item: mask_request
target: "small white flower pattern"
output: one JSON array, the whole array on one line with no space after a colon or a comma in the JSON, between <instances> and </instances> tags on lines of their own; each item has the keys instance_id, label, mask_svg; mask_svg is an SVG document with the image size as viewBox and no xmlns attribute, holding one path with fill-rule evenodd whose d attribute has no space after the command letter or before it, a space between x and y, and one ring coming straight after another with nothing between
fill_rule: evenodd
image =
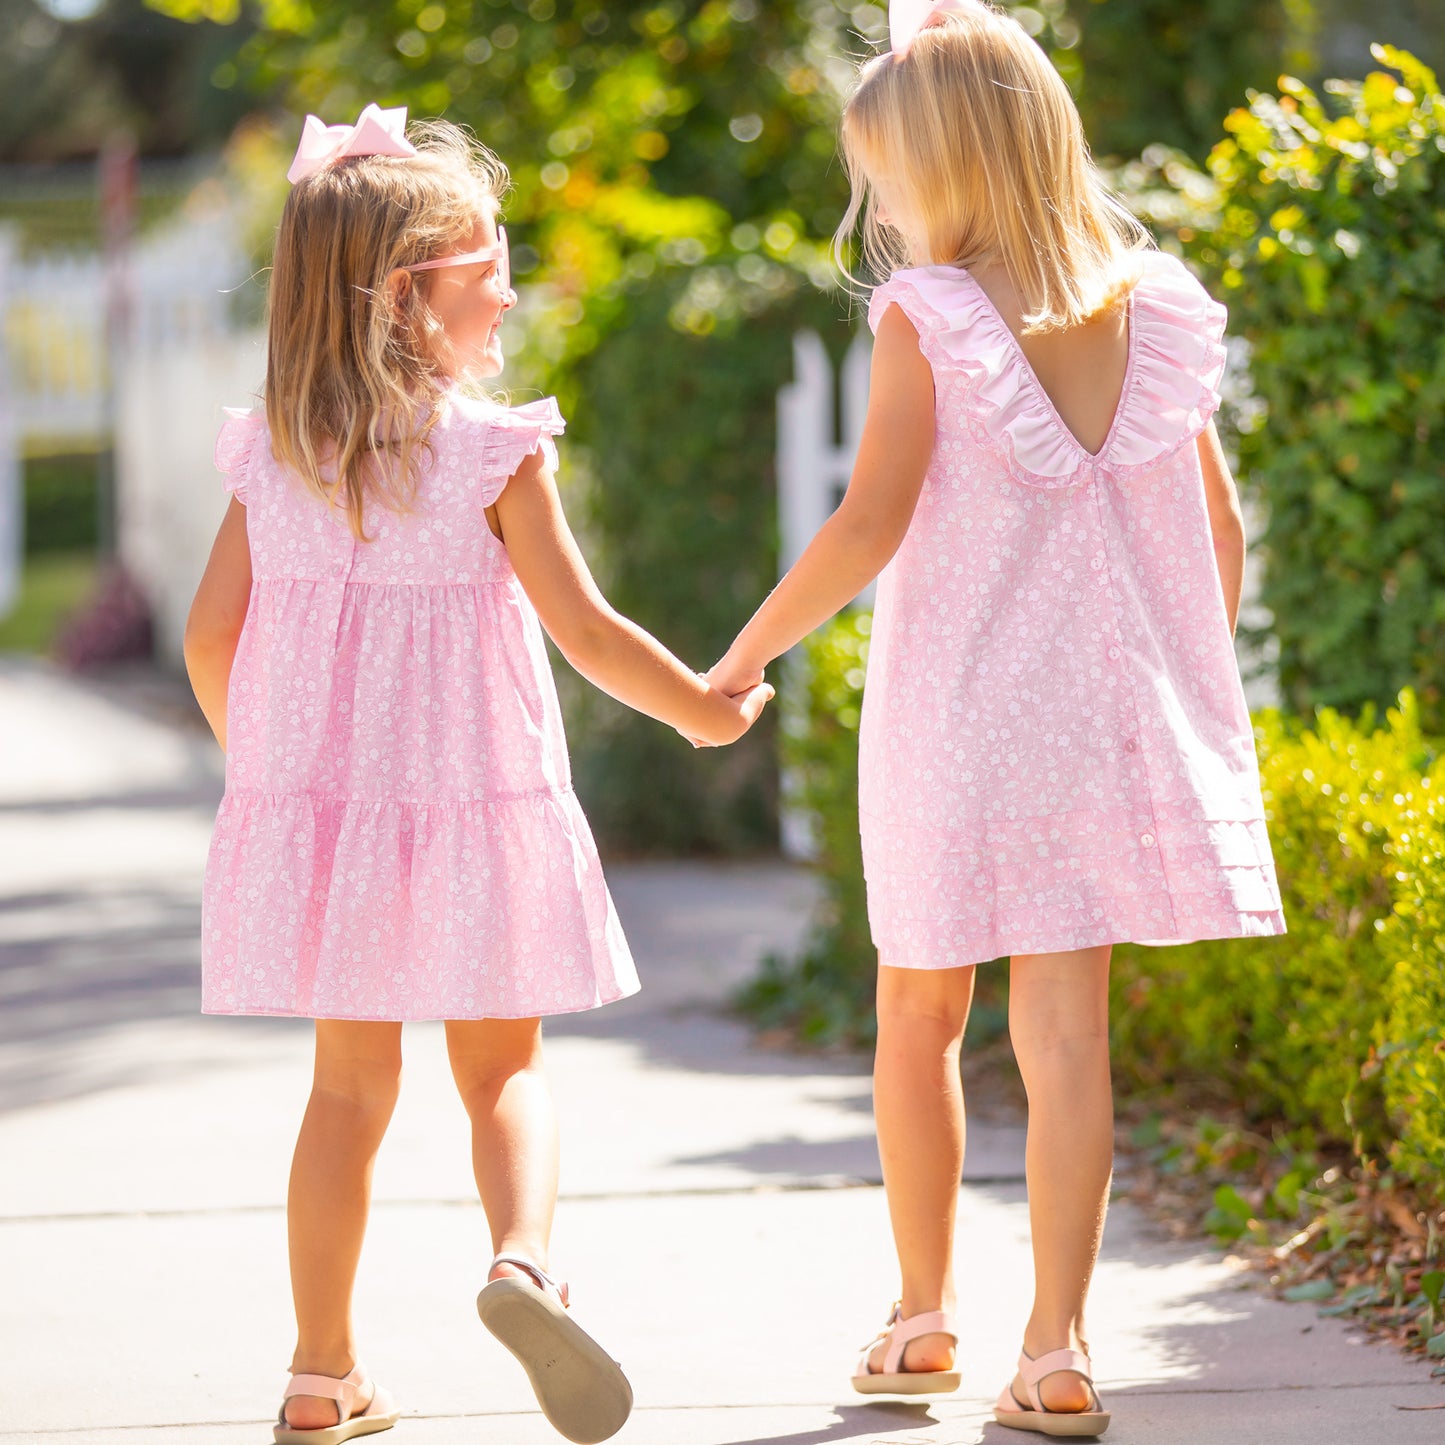
<instances>
[{"instance_id":1,"label":"small white flower pattern","mask_svg":"<svg viewBox=\"0 0 1445 1445\"><path fill-rule=\"evenodd\" d=\"M1130 358L1115 423L1098 455L1087 454L1063 425L1003 321L966 270L932 266L899 271L872 296L871 325L896 303L914 324L936 380L937 429L934 453L910 530L878 586L860 738L860 811L870 922L883 965L945 969L1013 954L1080 949L1115 942L1170 943L1285 931L1262 805L1252 731L1233 651L1194 441L1218 405L1224 314L1176 259L1152 252L1130 303Z\"/></svg>"},{"instance_id":2,"label":"small white flower pattern","mask_svg":"<svg viewBox=\"0 0 1445 1445\"><path fill-rule=\"evenodd\" d=\"M370 542L354 541L344 515L311 495L272 458L263 414L235 416L223 426L216 455L227 487L245 503L254 582L229 692L227 778L207 866L203 896L203 1009L207 1012L382 1020L517 1018L585 1010L636 992L638 979L573 789L560 711L539 622L484 514L525 456L543 447L552 461L563 422L552 399L509 410L453 395L432 434L433 449L408 512L370 507L364 520Z\"/></svg>"}]
</instances>

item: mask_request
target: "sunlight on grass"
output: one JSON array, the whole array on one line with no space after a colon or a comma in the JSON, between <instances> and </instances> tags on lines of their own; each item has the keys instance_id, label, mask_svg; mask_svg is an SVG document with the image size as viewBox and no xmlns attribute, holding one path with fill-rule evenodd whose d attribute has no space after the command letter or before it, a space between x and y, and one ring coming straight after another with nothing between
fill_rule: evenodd
<instances>
[{"instance_id":1,"label":"sunlight on grass","mask_svg":"<svg viewBox=\"0 0 1445 1445\"><path fill-rule=\"evenodd\" d=\"M96 558L91 552L66 552L36 556L26 560L19 597L13 610L0 620L0 651L43 653L48 651L59 629L87 594L95 578Z\"/></svg>"}]
</instances>

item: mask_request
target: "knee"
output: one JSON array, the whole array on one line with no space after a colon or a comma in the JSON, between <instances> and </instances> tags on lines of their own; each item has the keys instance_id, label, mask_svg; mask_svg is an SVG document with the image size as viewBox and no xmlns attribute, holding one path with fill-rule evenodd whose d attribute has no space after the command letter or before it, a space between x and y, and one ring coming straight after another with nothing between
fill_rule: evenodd
<instances>
[{"instance_id":1,"label":"knee","mask_svg":"<svg viewBox=\"0 0 1445 1445\"><path fill-rule=\"evenodd\" d=\"M1107 1018L1073 1015L1059 1011L1045 1010L1028 1016L1021 1011L1011 1011L1010 1038L1015 1056L1026 1081L1029 1074L1058 1068L1070 1074L1108 1068L1109 1048Z\"/></svg>"},{"instance_id":2,"label":"knee","mask_svg":"<svg viewBox=\"0 0 1445 1445\"><path fill-rule=\"evenodd\" d=\"M876 1001L880 1044L886 1045L895 1038L921 1046L949 1048L960 1044L967 1021L973 990L974 970L913 970L880 967Z\"/></svg>"},{"instance_id":3,"label":"knee","mask_svg":"<svg viewBox=\"0 0 1445 1445\"><path fill-rule=\"evenodd\" d=\"M318 1060L313 1085L313 1097L321 1097L334 1107L344 1108L366 1120L378 1120L384 1124L390 1118L399 1096L401 1076L401 1059L399 1051L393 1056L335 1057Z\"/></svg>"},{"instance_id":4,"label":"knee","mask_svg":"<svg viewBox=\"0 0 1445 1445\"><path fill-rule=\"evenodd\" d=\"M539 1028L489 1028L482 1037L452 1040L450 1059L453 1074L460 1097L469 1111L477 1104L487 1108L512 1079L531 1074L540 1075L543 1067Z\"/></svg>"}]
</instances>

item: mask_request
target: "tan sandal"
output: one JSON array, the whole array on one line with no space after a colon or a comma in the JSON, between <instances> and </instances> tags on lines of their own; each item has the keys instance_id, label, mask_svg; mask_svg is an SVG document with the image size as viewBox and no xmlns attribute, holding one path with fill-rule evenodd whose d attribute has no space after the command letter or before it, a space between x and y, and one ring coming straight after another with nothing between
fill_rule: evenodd
<instances>
[{"instance_id":1,"label":"tan sandal","mask_svg":"<svg viewBox=\"0 0 1445 1445\"><path fill-rule=\"evenodd\" d=\"M522 1255L502 1254L492 1264L511 1264L527 1273L535 1284L511 1276L489 1282L478 1295L477 1310L484 1325L523 1364L544 1415L557 1431L576 1445L596 1445L616 1434L628 1420L633 1402L631 1386L618 1363L569 1316L569 1289Z\"/></svg>"},{"instance_id":2,"label":"tan sandal","mask_svg":"<svg viewBox=\"0 0 1445 1445\"><path fill-rule=\"evenodd\" d=\"M858 1393L910 1395L953 1393L960 1387L961 1375L956 1371L909 1371L903 1368L903 1354L908 1343L926 1334L939 1333L949 1335L957 1345L958 1335L952 1318L941 1311L920 1313L905 1320L901 1316L901 1300L894 1307L884 1328L863 1350L851 1381L853 1387ZM870 1356L878 1345L887 1342L882 1371L873 1371Z\"/></svg>"},{"instance_id":3,"label":"tan sandal","mask_svg":"<svg viewBox=\"0 0 1445 1445\"><path fill-rule=\"evenodd\" d=\"M994 1408L994 1418L1001 1425L1057 1437L1095 1437L1104 1433L1110 1422L1110 1413L1104 1410L1092 1378L1091 1363L1087 1355L1071 1349L1059 1349L1033 1359L1021 1352L1017 1370L1025 1385L1028 1401L1020 1401L1013 1391L1012 1381L1001 1393ZM1087 1385L1094 1409L1080 1412L1049 1411L1043 1403L1039 1387L1044 1378L1062 1371L1071 1371L1080 1375Z\"/></svg>"},{"instance_id":4,"label":"tan sandal","mask_svg":"<svg viewBox=\"0 0 1445 1445\"><path fill-rule=\"evenodd\" d=\"M388 1392L368 1379L359 1362L348 1375L340 1379L312 1374L293 1374L286 1388L274 1433L276 1445L340 1445L346 1441L392 1428L400 1420L400 1410ZM328 1399L337 1403L338 1424L302 1430L288 1424L285 1411L286 1402L298 1396ZM368 1384L371 1392L366 1408L357 1411L358 1400L366 1396Z\"/></svg>"}]
</instances>

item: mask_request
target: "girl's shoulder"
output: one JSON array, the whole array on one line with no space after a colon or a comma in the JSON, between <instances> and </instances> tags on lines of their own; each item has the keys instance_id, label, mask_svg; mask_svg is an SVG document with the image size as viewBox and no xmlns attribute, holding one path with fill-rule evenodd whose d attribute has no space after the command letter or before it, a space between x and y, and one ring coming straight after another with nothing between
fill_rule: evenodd
<instances>
[{"instance_id":1,"label":"girl's shoulder","mask_svg":"<svg viewBox=\"0 0 1445 1445\"><path fill-rule=\"evenodd\" d=\"M487 481L506 482L526 457L540 449L549 465L555 468L558 460L553 438L563 433L566 425L555 398L547 397L517 406L506 406L488 398L451 393L437 427L467 456L468 465L474 465Z\"/></svg>"},{"instance_id":2,"label":"girl's shoulder","mask_svg":"<svg viewBox=\"0 0 1445 1445\"><path fill-rule=\"evenodd\" d=\"M963 267L931 266L900 269L872 292L868 320L875 333L888 306L898 304L918 332L920 348L936 374L959 378L966 415L976 432L1003 452L1011 474L1031 485L1070 485L1098 468L1120 475L1158 465L1204 429L1220 402L1219 389L1226 358L1223 340L1226 313L1178 258L1156 250L1137 253L1138 278L1129 296L1129 363L1115 423L1104 449L1094 457L1082 450L1064 428L1030 368L1019 342L977 281Z\"/></svg>"},{"instance_id":3,"label":"girl's shoulder","mask_svg":"<svg viewBox=\"0 0 1445 1445\"><path fill-rule=\"evenodd\" d=\"M270 446L264 407L258 405L250 409L225 407L225 419L220 427L214 453L215 467L224 475L223 488L244 504L247 500L248 485L258 461L269 454Z\"/></svg>"}]
</instances>

